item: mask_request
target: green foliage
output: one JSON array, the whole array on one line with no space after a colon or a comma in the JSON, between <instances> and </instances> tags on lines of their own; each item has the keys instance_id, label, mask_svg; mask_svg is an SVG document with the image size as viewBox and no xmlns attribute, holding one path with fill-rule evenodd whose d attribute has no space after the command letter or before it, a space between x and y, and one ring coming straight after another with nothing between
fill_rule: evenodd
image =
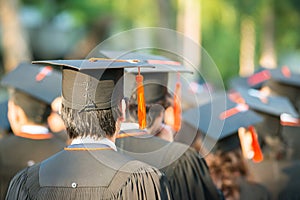
<instances>
[{"instance_id":1,"label":"green foliage","mask_svg":"<svg viewBox=\"0 0 300 200\"><path fill-rule=\"evenodd\" d=\"M202 44L215 62L219 69L226 84L231 77L238 75L240 39L240 24L242 16L251 16L255 22L256 40L255 64L257 65L260 57L262 32L263 30L263 20L268 10L273 10L275 14L275 43L278 56L285 52L300 49L300 19L300 2L297 0L288 0L284 1L278 0L201 0L201 24ZM112 19L110 27L110 33L114 33L131 28L138 27L158 26L160 23L160 16L163 16L159 8L161 4L166 5L170 14L165 16L169 16L170 28L176 28L176 18L179 10L178 5L178 0L142 0L74 0L48 0L44 1L32 0L20 0L25 5L33 5L41 10L46 20L50 21L53 18L58 14L66 11L73 16L78 26L84 26L88 29L93 22L99 19L104 19L108 16Z\"/></svg>"}]
</instances>

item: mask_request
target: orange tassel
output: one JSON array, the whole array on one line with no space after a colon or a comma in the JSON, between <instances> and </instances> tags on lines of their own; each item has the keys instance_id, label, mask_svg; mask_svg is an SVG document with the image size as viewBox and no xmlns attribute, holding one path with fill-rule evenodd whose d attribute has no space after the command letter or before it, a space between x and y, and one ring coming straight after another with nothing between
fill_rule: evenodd
<instances>
[{"instance_id":1,"label":"orange tassel","mask_svg":"<svg viewBox=\"0 0 300 200\"><path fill-rule=\"evenodd\" d=\"M180 130L181 126L181 84L179 80L179 74L178 76L178 80L176 84L174 98L174 121L173 128L176 132Z\"/></svg>"},{"instance_id":2,"label":"orange tassel","mask_svg":"<svg viewBox=\"0 0 300 200\"><path fill-rule=\"evenodd\" d=\"M255 129L253 126L249 126L249 131L251 132L252 140L252 146L254 154L253 158L251 159L255 162L261 162L263 159L263 155L258 141L258 137Z\"/></svg>"},{"instance_id":3,"label":"orange tassel","mask_svg":"<svg viewBox=\"0 0 300 200\"><path fill-rule=\"evenodd\" d=\"M138 75L136 75L137 93L137 97L138 111L138 115L139 127L142 129L146 128L146 110L145 101L144 92L143 81L143 77L140 73L140 68L138 68Z\"/></svg>"}]
</instances>

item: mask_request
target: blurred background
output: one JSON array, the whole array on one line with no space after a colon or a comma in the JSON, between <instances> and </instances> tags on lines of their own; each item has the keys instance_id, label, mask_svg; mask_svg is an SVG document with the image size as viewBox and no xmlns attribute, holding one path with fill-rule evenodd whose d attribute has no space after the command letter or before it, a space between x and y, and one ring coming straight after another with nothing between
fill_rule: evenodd
<instances>
[{"instance_id":1,"label":"blurred background","mask_svg":"<svg viewBox=\"0 0 300 200\"><path fill-rule=\"evenodd\" d=\"M148 0L61 0L0 0L0 34L1 38L0 55L0 76L11 70L21 61L27 61L45 59L53 59L84 58L97 45L102 41L117 33L133 28L144 27L162 27L177 30L201 45L215 62L223 78L226 88L231 78L238 75L245 76L252 74L254 70L261 66L268 68L274 68L278 66L287 65L293 69L299 71L298 64L300 60L299 52L300 46L300 2L296 0L289 0L283 1L275 0Z\"/></svg>"}]
</instances>

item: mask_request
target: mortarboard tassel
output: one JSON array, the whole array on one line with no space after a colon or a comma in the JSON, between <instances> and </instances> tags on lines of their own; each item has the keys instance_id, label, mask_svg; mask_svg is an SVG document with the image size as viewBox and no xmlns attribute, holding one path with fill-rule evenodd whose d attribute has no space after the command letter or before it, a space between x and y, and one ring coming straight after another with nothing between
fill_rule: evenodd
<instances>
[{"instance_id":1,"label":"mortarboard tassel","mask_svg":"<svg viewBox=\"0 0 300 200\"><path fill-rule=\"evenodd\" d=\"M176 75L178 76L177 79L178 79L176 83L174 98L174 121L173 128L176 132L180 130L181 126L181 87L180 78L179 74Z\"/></svg>"},{"instance_id":2,"label":"mortarboard tassel","mask_svg":"<svg viewBox=\"0 0 300 200\"><path fill-rule=\"evenodd\" d=\"M283 66L281 69L281 71L284 76L284 77L289 78L291 77L291 73L289 68L287 66Z\"/></svg>"},{"instance_id":3,"label":"mortarboard tassel","mask_svg":"<svg viewBox=\"0 0 300 200\"><path fill-rule=\"evenodd\" d=\"M138 115L139 127L142 129L146 128L146 112L145 101L144 92L143 81L143 77L140 73L140 68L138 68L138 75L136 75L137 93L137 97L138 111Z\"/></svg>"},{"instance_id":4,"label":"mortarboard tassel","mask_svg":"<svg viewBox=\"0 0 300 200\"><path fill-rule=\"evenodd\" d=\"M249 126L249 130L251 134L252 138L252 146L254 154L254 155L252 159L255 162L261 162L263 159L263 155L258 141L258 137L255 129L253 126Z\"/></svg>"}]
</instances>

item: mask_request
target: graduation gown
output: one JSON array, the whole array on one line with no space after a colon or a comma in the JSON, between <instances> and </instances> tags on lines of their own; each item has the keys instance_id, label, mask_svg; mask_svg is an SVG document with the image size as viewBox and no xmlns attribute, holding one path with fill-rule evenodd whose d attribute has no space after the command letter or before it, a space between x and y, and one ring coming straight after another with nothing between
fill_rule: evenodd
<instances>
[{"instance_id":1,"label":"graduation gown","mask_svg":"<svg viewBox=\"0 0 300 200\"><path fill-rule=\"evenodd\" d=\"M170 186L173 199L219 199L220 197L219 193L212 181L205 160L193 149L186 145L175 142L168 142L157 137L148 134L144 132L139 132L134 130L119 134L116 144L119 150L124 153L141 161L145 162L159 169L166 174Z\"/></svg>"},{"instance_id":2,"label":"graduation gown","mask_svg":"<svg viewBox=\"0 0 300 200\"><path fill-rule=\"evenodd\" d=\"M4 199L5 195L9 182L14 175L19 171L29 166L39 162L62 150L65 145L64 143L54 137L51 133L43 134L35 134L33 135L24 133L20 136L16 136L12 134L0 140L0 199Z\"/></svg>"},{"instance_id":3,"label":"graduation gown","mask_svg":"<svg viewBox=\"0 0 300 200\"><path fill-rule=\"evenodd\" d=\"M83 146L73 145L58 153L41 163L25 169L16 175L11 182L9 188L6 199L8 200L23 199L40 199L42 200L53 199L75 200L90 199L170 199L167 182L162 174L154 168L144 163L134 160L107 147L109 146L99 144L95 145L91 144L86 144Z\"/></svg>"},{"instance_id":4,"label":"graduation gown","mask_svg":"<svg viewBox=\"0 0 300 200\"><path fill-rule=\"evenodd\" d=\"M252 199L259 200L269 200L271 199L271 195L267 189L262 185L255 182L250 182L243 178L239 178L238 182L240 189L240 199L245 200L254 200Z\"/></svg>"},{"instance_id":5,"label":"graduation gown","mask_svg":"<svg viewBox=\"0 0 300 200\"><path fill-rule=\"evenodd\" d=\"M250 169L252 172L256 181L267 187L270 192L273 199L300 199L300 191L299 187L300 183L300 160L277 160L268 158L263 161L264 162L252 164Z\"/></svg>"}]
</instances>

